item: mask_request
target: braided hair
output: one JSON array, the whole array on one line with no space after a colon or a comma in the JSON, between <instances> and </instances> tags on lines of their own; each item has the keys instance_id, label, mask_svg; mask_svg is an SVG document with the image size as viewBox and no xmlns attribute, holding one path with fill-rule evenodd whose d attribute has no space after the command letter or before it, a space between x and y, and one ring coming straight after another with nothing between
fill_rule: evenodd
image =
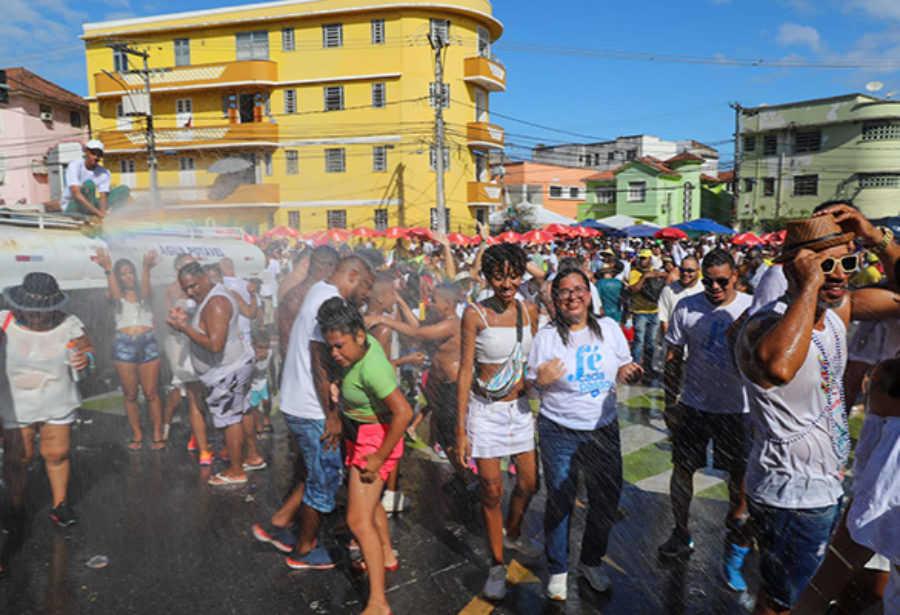
<instances>
[{"instance_id":1,"label":"braided hair","mask_svg":"<svg viewBox=\"0 0 900 615\"><path fill-rule=\"evenodd\" d=\"M576 274L581 277L584 282L586 287L590 290L590 282L583 270L579 267L567 267L560 270L555 276L551 284L551 294L555 301L559 291L562 280L571 275ZM552 323L555 327L559 336L565 345L569 345L570 335L570 323L564 318L559 315L559 310L556 308L556 315ZM587 325L593 334L601 340L603 339L602 331L599 320L595 315L593 309L592 300L588 299L587 321Z\"/></svg>"}]
</instances>

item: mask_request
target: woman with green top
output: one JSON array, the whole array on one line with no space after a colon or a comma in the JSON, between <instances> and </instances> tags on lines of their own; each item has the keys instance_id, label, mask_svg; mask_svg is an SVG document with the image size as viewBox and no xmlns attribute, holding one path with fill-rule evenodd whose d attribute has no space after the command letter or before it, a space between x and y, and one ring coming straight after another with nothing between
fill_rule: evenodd
<instances>
[{"instance_id":1,"label":"woman with green top","mask_svg":"<svg viewBox=\"0 0 900 615\"><path fill-rule=\"evenodd\" d=\"M362 315L337 296L326 301L318 311L317 321L333 358L343 371L340 389L342 403L346 456L349 475L347 523L359 543L363 559L358 566L362 570L368 570L370 587L368 602L362 615L372 615L391 612L384 590L386 570L397 570L398 562L391 546L386 513L381 503L383 485L403 454L403 434L412 417L412 411L398 384L394 369L377 340L366 332Z\"/></svg>"}]
</instances>

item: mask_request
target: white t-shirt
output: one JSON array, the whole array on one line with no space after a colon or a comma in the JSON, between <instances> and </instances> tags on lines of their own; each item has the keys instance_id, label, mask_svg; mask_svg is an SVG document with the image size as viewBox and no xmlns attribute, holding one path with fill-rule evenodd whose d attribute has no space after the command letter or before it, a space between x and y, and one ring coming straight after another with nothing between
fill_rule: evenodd
<instances>
[{"instance_id":1,"label":"white t-shirt","mask_svg":"<svg viewBox=\"0 0 900 615\"><path fill-rule=\"evenodd\" d=\"M732 414L749 412L742 381L739 376L727 338L727 331L751 303L750 295L739 292L729 304L720 306L711 303L704 294L693 295L680 300L676 306L665 339L671 345L687 347L684 369L681 402L690 407L710 413Z\"/></svg>"},{"instance_id":2,"label":"white t-shirt","mask_svg":"<svg viewBox=\"0 0 900 615\"><path fill-rule=\"evenodd\" d=\"M669 322L676 305L682 298L694 295L703 292L703 286L698 279L692 287L684 287L679 279L664 287L660 295L659 302L659 318L660 322Z\"/></svg>"},{"instance_id":3,"label":"white t-shirt","mask_svg":"<svg viewBox=\"0 0 900 615\"><path fill-rule=\"evenodd\" d=\"M783 271L783 266L779 265L772 265L766 269L759 282L758 286L754 288L754 293L749 315L755 314L763 307L777 300L787 291L788 285L786 277Z\"/></svg>"},{"instance_id":4,"label":"white t-shirt","mask_svg":"<svg viewBox=\"0 0 900 615\"><path fill-rule=\"evenodd\" d=\"M324 339L316 319L319 308L328 299L341 296L337 287L323 280L313 285L309 290L291 330L281 384L281 412L300 418L321 420L326 417L316 391L312 372L311 341L324 343Z\"/></svg>"},{"instance_id":5,"label":"white t-shirt","mask_svg":"<svg viewBox=\"0 0 900 615\"><path fill-rule=\"evenodd\" d=\"M265 297L272 297L274 301L277 296L277 277L281 271L281 267L279 263L276 259L271 259L263 273L263 278L260 290L260 296Z\"/></svg>"},{"instance_id":6,"label":"white t-shirt","mask_svg":"<svg viewBox=\"0 0 900 615\"><path fill-rule=\"evenodd\" d=\"M531 347L528 359L527 378L533 381L537 376L537 369L539 365L554 358L560 358L565 366L565 374L546 389L541 398L541 415L566 428L585 431L595 430L608 424L616 419L616 380L618 369L632 361L627 342L618 324L609 317L600 318L602 340L588 328L570 333L569 345L564 345L554 325L549 324L538 330Z\"/></svg>"},{"instance_id":7,"label":"white t-shirt","mask_svg":"<svg viewBox=\"0 0 900 615\"><path fill-rule=\"evenodd\" d=\"M240 278L228 276L223 276L223 285L230 291L236 292L247 304L252 304L249 288L249 282ZM242 340L249 349L252 345L250 337L251 331L251 320L239 313L238 318L238 324Z\"/></svg>"},{"instance_id":8,"label":"white t-shirt","mask_svg":"<svg viewBox=\"0 0 900 615\"><path fill-rule=\"evenodd\" d=\"M111 175L110 171L98 163L93 170L88 170L85 166L83 158L72 162L67 166L65 174L65 188L60 200L60 207L64 212L72 200L71 191L71 187L76 186L83 186L86 181L91 180L95 184L98 194L110 192Z\"/></svg>"}]
</instances>

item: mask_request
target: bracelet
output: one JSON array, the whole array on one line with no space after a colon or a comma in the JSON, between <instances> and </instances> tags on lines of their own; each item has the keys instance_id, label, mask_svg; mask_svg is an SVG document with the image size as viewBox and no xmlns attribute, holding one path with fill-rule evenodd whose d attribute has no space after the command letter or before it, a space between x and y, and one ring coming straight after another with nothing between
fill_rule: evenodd
<instances>
[{"instance_id":1,"label":"bracelet","mask_svg":"<svg viewBox=\"0 0 900 615\"><path fill-rule=\"evenodd\" d=\"M535 381L531 386L532 390L540 394L545 392L546 391L546 387L539 386Z\"/></svg>"},{"instance_id":2,"label":"bracelet","mask_svg":"<svg viewBox=\"0 0 900 615\"><path fill-rule=\"evenodd\" d=\"M894 238L894 232L890 227L884 226L877 227L882 231L883 235L882 239L877 243L868 248L874 252L880 253L886 250Z\"/></svg>"},{"instance_id":3,"label":"bracelet","mask_svg":"<svg viewBox=\"0 0 900 615\"><path fill-rule=\"evenodd\" d=\"M83 350L85 351L81 351L89 358L89 368L93 368L95 366L96 362L94 354L90 351L89 351Z\"/></svg>"},{"instance_id":4,"label":"bracelet","mask_svg":"<svg viewBox=\"0 0 900 615\"><path fill-rule=\"evenodd\" d=\"M108 276L112 274L112 271L108 269L104 269L104 272L105 276Z\"/></svg>"}]
</instances>

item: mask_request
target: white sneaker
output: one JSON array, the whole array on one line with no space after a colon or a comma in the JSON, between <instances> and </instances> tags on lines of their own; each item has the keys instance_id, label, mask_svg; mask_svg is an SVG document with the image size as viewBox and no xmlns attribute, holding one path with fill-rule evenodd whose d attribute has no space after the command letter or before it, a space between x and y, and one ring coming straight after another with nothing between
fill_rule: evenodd
<instances>
[{"instance_id":1,"label":"white sneaker","mask_svg":"<svg viewBox=\"0 0 900 615\"><path fill-rule=\"evenodd\" d=\"M488 599L496 601L501 600L506 596L506 586L507 570L505 565L498 564L491 566L490 570L482 591L483 596Z\"/></svg>"},{"instance_id":2,"label":"white sneaker","mask_svg":"<svg viewBox=\"0 0 900 615\"><path fill-rule=\"evenodd\" d=\"M584 576L593 589L598 592L606 592L611 586L611 580L601 566L583 566L583 572Z\"/></svg>"},{"instance_id":3,"label":"white sneaker","mask_svg":"<svg viewBox=\"0 0 900 615\"><path fill-rule=\"evenodd\" d=\"M516 551L525 557L531 559L536 559L541 557L544 552L543 546L537 541L528 537L523 534L516 539L512 539L506 535L505 530L503 541L505 548Z\"/></svg>"},{"instance_id":4,"label":"white sneaker","mask_svg":"<svg viewBox=\"0 0 900 615\"><path fill-rule=\"evenodd\" d=\"M546 591L546 595L550 600L565 601L567 598L567 573L552 574L550 575Z\"/></svg>"},{"instance_id":5,"label":"white sneaker","mask_svg":"<svg viewBox=\"0 0 900 615\"><path fill-rule=\"evenodd\" d=\"M382 496L382 505L386 513L392 513L404 511L409 506L409 497L400 491L394 491L385 489Z\"/></svg>"}]
</instances>

